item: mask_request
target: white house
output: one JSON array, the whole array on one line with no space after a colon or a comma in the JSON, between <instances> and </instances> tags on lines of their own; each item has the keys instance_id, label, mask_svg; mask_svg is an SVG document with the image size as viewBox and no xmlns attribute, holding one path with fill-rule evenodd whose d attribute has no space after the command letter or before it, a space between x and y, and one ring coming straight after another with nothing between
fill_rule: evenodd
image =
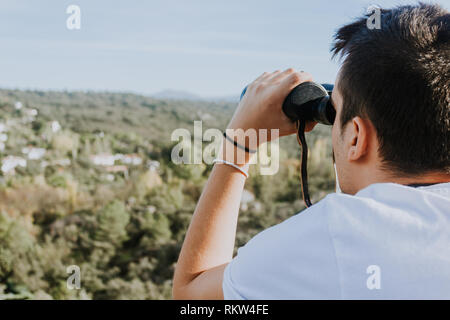
<instances>
[{"instance_id":1,"label":"white house","mask_svg":"<svg viewBox=\"0 0 450 320\"><path fill-rule=\"evenodd\" d=\"M114 165L115 161L116 160L114 155L108 154L100 154L96 155L91 155L90 158L92 162L96 165L106 166L110 166Z\"/></svg>"},{"instance_id":2,"label":"white house","mask_svg":"<svg viewBox=\"0 0 450 320\"><path fill-rule=\"evenodd\" d=\"M117 161L121 161L124 157L124 155L120 153L118 153L114 155L114 159Z\"/></svg>"},{"instance_id":3,"label":"white house","mask_svg":"<svg viewBox=\"0 0 450 320\"><path fill-rule=\"evenodd\" d=\"M160 166L160 162L155 160L148 160L146 164L150 171L156 171Z\"/></svg>"},{"instance_id":4,"label":"white house","mask_svg":"<svg viewBox=\"0 0 450 320\"><path fill-rule=\"evenodd\" d=\"M21 119L22 123L24 123L24 124L32 122L38 114L38 110L36 109L31 109L25 108L23 112L25 116Z\"/></svg>"},{"instance_id":5,"label":"white house","mask_svg":"<svg viewBox=\"0 0 450 320\"><path fill-rule=\"evenodd\" d=\"M58 121L54 120L56 121L52 121L51 124L51 128L53 133L55 133L59 131L60 129L61 131L61 126Z\"/></svg>"},{"instance_id":6,"label":"white house","mask_svg":"<svg viewBox=\"0 0 450 320\"><path fill-rule=\"evenodd\" d=\"M38 110L36 109L26 109L25 112L26 115L30 117L34 117L38 115Z\"/></svg>"},{"instance_id":7,"label":"white house","mask_svg":"<svg viewBox=\"0 0 450 320\"><path fill-rule=\"evenodd\" d=\"M26 167L27 165L27 160L20 157L12 156L7 156L2 160L2 164L1 168L2 172L6 174L9 173L14 173L17 166Z\"/></svg>"},{"instance_id":8,"label":"white house","mask_svg":"<svg viewBox=\"0 0 450 320\"><path fill-rule=\"evenodd\" d=\"M126 154L128 155L124 155L121 160L124 164L137 165L143 164L142 163L143 161L141 157L140 157L136 154Z\"/></svg>"},{"instance_id":9,"label":"white house","mask_svg":"<svg viewBox=\"0 0 450 320\"><path fill-rule=\"evenodd\" d=\"M26 147L22 148L22 153L27 155L29 160L37 160L41 158L45 155L46 151L46 149L42 148L29 147Z\"/></svg>"}]
</instances>

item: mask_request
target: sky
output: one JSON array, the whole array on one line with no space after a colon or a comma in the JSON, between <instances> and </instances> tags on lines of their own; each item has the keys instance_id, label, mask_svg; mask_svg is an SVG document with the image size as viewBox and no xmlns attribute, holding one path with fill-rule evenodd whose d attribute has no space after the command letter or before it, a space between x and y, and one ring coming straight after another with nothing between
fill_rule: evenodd
<instances>
[{"instance_id":1,"label":"sky","mask_svg":"<svg viewBox=\"0 0 450 320\"><path fill-rule=\"evenodd\" d=\"M238 96L243 87L265 71L283 70L289 67L310 72L318 82L334 82L339 66L339 61L333 61L329 51L333 35L337 28L364 13L371 4L387 7L416 2L383 0L372 1L358 0L327 1L323 0L228 0L224 1L208 0L70 0L0 0L0 88L68 90L123 91L149 95L167 89L187 91L203 97ZM65 11L69 5L78 5L81 10L81 29L69 30L65 24L69 16ZM438 0L446 8L450 8L450 0Z\"/></svg>"}]
</instances>

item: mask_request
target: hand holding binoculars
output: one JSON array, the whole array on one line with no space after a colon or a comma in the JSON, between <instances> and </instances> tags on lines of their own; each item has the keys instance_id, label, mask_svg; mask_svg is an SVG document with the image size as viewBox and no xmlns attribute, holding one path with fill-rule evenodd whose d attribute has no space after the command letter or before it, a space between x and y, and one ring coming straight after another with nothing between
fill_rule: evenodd
<instances>
[{"instance_id":1,"label":"hand holding binoculars","mask_svg":"<svg viewBox=\"0 0 450 320\"><path fill-rule=\"evenodd\" d=\"M326 125L333 125L336 116L336 112L330 101L331 93L333 89L333 85L329 84L320 84L310 81L299 84L293 89L284 100L282 107L283 111L289 119L297 123L297 138L299 143L302 147L301 164L301 176L302 196L306 206L308 207L312 205L309 195L307 177L307 161L308 149L305 137L305 128L306 122L311 121L320 123ZM241 92L240 100L245 94L247 87Z\"/></svg>"},{"instance_id":2,"label":"hand holding binoculars","mask_svg":"<svg viewBox=\"0 0 450 320\"><path fill-rule=\"evenodd\" d=\"M335 119L336 113L334 108L331 104L330 99L331 93L333 89L333 85L329 84L320 84L309 81L308 82L304 82L295 87L288 95L284 101L282 108L287 117L293 121L303 120L306 121L312 121L324 124L325 125L332 125ZM245 87L241 94L240 99L245 95L247 87Z\"/></svg>"}]
</instances>

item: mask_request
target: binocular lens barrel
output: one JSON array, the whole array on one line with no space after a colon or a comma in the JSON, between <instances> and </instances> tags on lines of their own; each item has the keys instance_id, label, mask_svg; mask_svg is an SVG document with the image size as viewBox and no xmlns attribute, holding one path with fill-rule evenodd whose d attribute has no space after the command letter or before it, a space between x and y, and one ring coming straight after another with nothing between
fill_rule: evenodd
<instances>
[{"instance_id":1,"label":"binocular lens barrel","mask_svg":"<svg viewBox=\"0 0 450 320\"><path fill-rule=\"evenodd\" d=\"M334 123L336 112L330 101L331 93L333 89L333 85L329 84L323 84L323 85L313 82L305 82L300 84L291 91L284 101L282 108L284 112L291 120L296 121L302 119L306 121L315 121L327 125L331 125ZM247 87L245 87L241 94L240 100L245 94Z\"/></svg>"},{"instance_id":2,"label":"binocular lens barrel","mask_svg":"<svg viewBox=\"0 0 450 320\"><path fill-rule=\"evenodd\" d=\"M290 119L295 121L301 119L308 121L315 121L327 125L331 125L334 123L336 112L330 101L330 97L333 86L328 84L323 85L313 82L304 82L293 89L286 98L283 104L283 111Z\"/></svg>"}]
</instances>

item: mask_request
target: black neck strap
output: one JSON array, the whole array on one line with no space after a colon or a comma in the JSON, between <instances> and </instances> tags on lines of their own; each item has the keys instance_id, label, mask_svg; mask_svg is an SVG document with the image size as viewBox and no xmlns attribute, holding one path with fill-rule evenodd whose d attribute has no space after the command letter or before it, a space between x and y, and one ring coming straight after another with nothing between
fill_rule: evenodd
<instances>
[{"instance_id":1,"label":"black neck strap","mask_svg":"<svg viewBox=\"0 0 450 320\"><path fill-rule=\"evenodd\" d=\"M302 196L306 207L310 207L312 204L310 198L308 187L307 167L308 149L305 136L305 128L306 124L305 120L297 120L297 127L298 130L297 135L297 140L302 149L301 154L301 176Z\"/></svg>"}]
</instances>

